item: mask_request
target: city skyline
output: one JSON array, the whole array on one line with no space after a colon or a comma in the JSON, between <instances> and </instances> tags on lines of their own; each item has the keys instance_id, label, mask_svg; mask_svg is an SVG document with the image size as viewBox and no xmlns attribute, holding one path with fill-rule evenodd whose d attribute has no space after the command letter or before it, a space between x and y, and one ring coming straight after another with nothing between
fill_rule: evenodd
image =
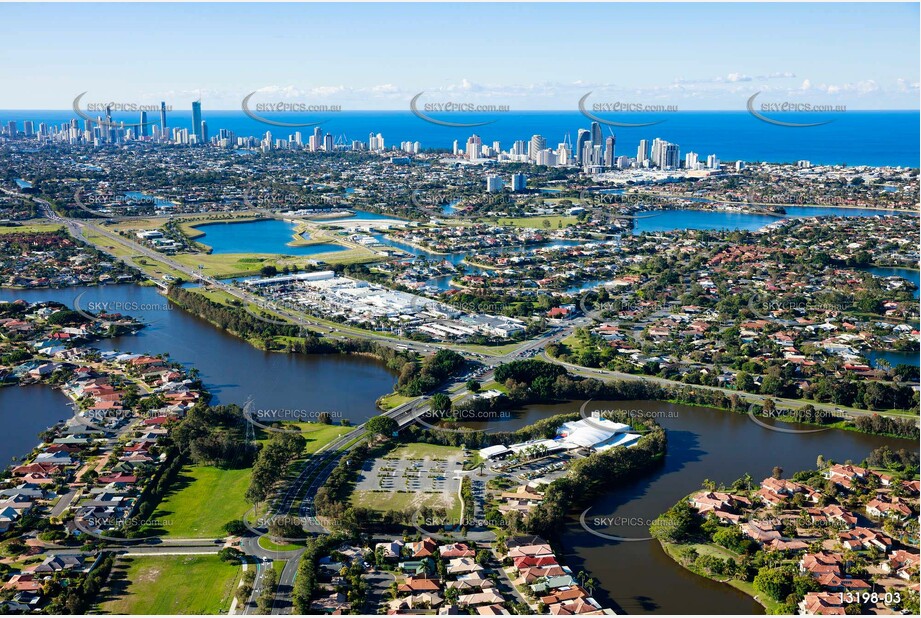
<instances>
[{"instance_id":1,"label":"city skyline","mask_svg":"<svg viewBox=\"0 0 921 618\"><path fill-rule=\"evenodd\" d=\"M423 91L430 100L507 105L514 111L575 109L581 96L592 91L592 100L675 105L680 110L742 110L749 96L760 91L764 99L846 104L849 109L918 109L918 6L909 4L839 5L831 12L820 5L713 5L549 4L518 11L514 5L414 5L411 31L389 4L362 5L361 10L323 4L255 6L243 3L191 5L0 5L0 13L11 23L41 23L44 37L34 38L26 28L6 34L0 76L9 87L0 101L1 109L67 109L76 95L86 91L91 99L153 103L169 99L179 109L200 98L212 110L240 110L240 100L253 91L266 98L341 105L344 110L407 110L410 98ZM588 24L611 24L611 32L592 37L579 36L581 26ZM70 17L81 19L80 37L75 35ZM187 62L193 46L196 62Z\"/></svg>"}]
</instances>

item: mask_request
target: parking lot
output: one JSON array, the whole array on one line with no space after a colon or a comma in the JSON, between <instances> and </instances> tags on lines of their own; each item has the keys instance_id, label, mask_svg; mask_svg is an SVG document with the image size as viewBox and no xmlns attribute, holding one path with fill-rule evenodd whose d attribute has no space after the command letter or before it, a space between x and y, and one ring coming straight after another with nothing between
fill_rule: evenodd
<instances>
[{"instance_id":1,"label":"parking lot","mask_svg":"<svg viewBox=\"0 0 921 618\"><path fill-rule=\"evenodd\" d=\"M434 460L429 458L418 460L388 459L378 459L372 462L366 462L359 475L356 490L362 491L417 492L429 493L434 492L456 495L459 489L460 480L457 474L462 468L462 461L456 457L451 457L446 460Z\"/></svg>"}]
</instances>

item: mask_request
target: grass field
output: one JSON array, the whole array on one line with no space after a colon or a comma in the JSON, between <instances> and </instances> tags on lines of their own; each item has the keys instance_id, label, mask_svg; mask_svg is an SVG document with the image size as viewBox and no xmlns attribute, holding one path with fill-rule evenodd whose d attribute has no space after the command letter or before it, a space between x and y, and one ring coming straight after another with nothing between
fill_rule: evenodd
<instances>
[{"instance_id":1,"label":"grass field","mask_svg":"<svg viewBox=\"0 0 921 618\"><path fill-rule=\"evenodd\" d=\"M313 454L330 442L352 430L350 427L344 427L337 424L329 425L318 423L292 423L290 424L299 428L307 441L304 451L305 454ZM338 423L338 419L333 418L333 423Z\"/></svg>"},{"instance_id":2,"label":"grass field","mask_svg":"<svg viewBox=\"0 0 921 618\"><path fill-rule=\"evenodd\" d=\"M157 260L136 254L134 250L122 243L85 228L83 233L84 239L101 250L118 258L131 261L147 275L153 279L161 280L165 274L178 278L188 279L189 276Z\"/></svg>"},{"instance_id":3,"label":"grass field","mask_svg":"<svg viewBox=\"0 0 921 618\"><path fill-rule=\"evenodd\" d=\"M229 521L241 518L251 506L244 501L244 494L249 484L251 469L225 470L209 466L186 466L182 470L172 488L152 516L154 520L171 522L161 528L167 536L179 538L218 538L227 536L222 527Z\"/></svg>"},{"instance_id":4,"label":"grass field","mask_svg":"<svg viewBox=\"0 0 921 618\"><path fill-rule=\"evenodd\" d=\"M297 265L303 267L308 260L318 259L330 264L347 264L368 262L378 260L372 252L361 249L346 249L342 251L318 253L308 256L296 256L279 254L235 253L208 254L204 253L182 253L171 256L175 261L193 268L203 265L203 274L217 278L225 278L257 275L263 266L272 265L280 270L287 266Z\"/></svg>"},{"instance_id":5,"label":"grass field","mask_svg":"<svg viewBox=\"0 0 921 618\"><path fill-rule=\"evenodd\" d=\"M0 224L0 235L4 234L19 233L33 233L50 232L64 229L63 225L56 223L35 223L26 222L16 225L4 225Z\"/></svg>"},{"instance_id":6,"label":"grass field","mask_svg":"<svg viewBox=\"0 0 921 618\"><path fill-rule=\"evenodd\" d=\"M460 501L455 494L402 492L381 492L357 490L351 494L351 505L358 507L362 507L381 512L386 512L391 510L404 512L416 510L426 506L436 508L445 508L449 519L456 522L460 515Z\"/></svg>"},{"instance_id":7,"label":"grass field","mask_svg":"<svg viewBox=\"0 0 921 618\"><path fill-rule=\"evenodd\" d=\"M414 397L404 396L397 393L390 393L390 394L380 397L377 403L380 408L384 410L390 410L416 398Z\"/></svg>"},{"instance_id":8,"label":"grass field","mask_svg":"<svg viewBox=\"0 0 921 618\"><path fill-rule=\"evenodd\" d=\"M400 446L389 453L384 459L423 459L427 458L435 460L446 460L452 456L461 457L463 452L461 448L421 443L408 443Z\"/></svg>"},{"instance_id":9,"label":"grass field","mask_svg":"<svg viewBox=\"0 0 921 618\"><path fill-rule=\"evenodd\" d=\"M557 229L561 221L563 227L576 224L578 219L574 216L538 216L536 217L500 218L496 220L496 224L516 227L544 229L545 227L545 221L549 221L550 227L546 229Z\"/></svg>"},{"instance_id":10,"label":"grass field","mask_svg":"<svg viewBox=\"0 0 921 618\"><path fill-rule=\"evenodd\" d=\"M240 566L223 562L216 556L138 556L121 559L113 569L112 576L96 608L98 612L113 614L204 614L215 615L228 612L241 571Z\"/></svg>"}]
</instances>

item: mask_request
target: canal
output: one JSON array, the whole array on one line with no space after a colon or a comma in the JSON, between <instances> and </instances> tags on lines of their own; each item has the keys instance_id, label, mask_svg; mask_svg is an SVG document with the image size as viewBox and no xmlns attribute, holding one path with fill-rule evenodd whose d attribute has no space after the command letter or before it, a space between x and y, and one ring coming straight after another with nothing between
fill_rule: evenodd
<instances>
[{"instance_id":1,"label":"canal","mask_svg":"<svg viewBox=\"0 0 921 618\"><path fill-rule=\"evenodd\" d=\"M22 290L0 289L0 301L23 299L29 302L54 300L72 307L76 304L88 309L95 303L110 303L107 307L138 318L148 325L136 334L95 342L99 349L151 354L168 353L171 359L198 370L206 387L212 394L216 403L244 403L251 398L254 409L328 411L335 418L346 418L357 424L376 414L375 399L392 391L396 378L381 362L365 356L345 355L307 355L264 352L173 305L153 287L119 285L43 290Z\"/></svg>"},{"instance_id":2,"label":"canal","mask_svg":"<svg viewBox=\"0 0 921 618\"><path fill-rule=\"evenodd\" d=\"M75 287L61 290L0 290L0 300L56 300L71 306L90 307L90 303L106 303L149 324L136 335L98 342L98 347L137 353L169 353L171 359L196 368L218 403L242 403L251 398L256 409L290 409L332 412L358 423L376 414L375 399L391 390L396 377L377 361L365 357L330 355L300 355L263 352L174 306L152 287L130 286ZM598 407L642 410L659 419L669 435L668 453L662 465L601 496L592 503L591 517L620 518L624 521L650 521L707 480L727 484L748 472L758 482L779 465L788 474L815 466L817 456L859 462L878 446L917 449L916 443L836 430L799 434L775 432L755 424L746 416L713 409L655 402L591 402L589 411ZM591 535L574 519L568 523L561 539L565 563L575 571L585 570L600 582L594 593L600 602L621 613L724 614L762 613L759 605L736 589L694 575L676 564L652 541L614 542ZM42 429L69 415L65 397L53 389L12 387L0 390L0 414L8 424L0 452L7 462L30 449ZM581 401L523 408L496 425L505 431L551 415L578 411ZM617 536L649 536L644 525L600 530Z\"/></svg>"}]
</instances>

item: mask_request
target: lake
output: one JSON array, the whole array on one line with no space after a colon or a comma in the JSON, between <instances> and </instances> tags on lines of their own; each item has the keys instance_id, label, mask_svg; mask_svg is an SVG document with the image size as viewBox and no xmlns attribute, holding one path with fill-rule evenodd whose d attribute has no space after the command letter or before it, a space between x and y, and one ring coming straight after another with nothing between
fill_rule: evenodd
<instances>
[{"instance_id":1,"label":"lake","mask_svg":"<svg viewBox=\"0 0 921 618\"><path fill-rule=\"evenodd\" d=\"M70 418L73 414L69 399L60 391L48 386L40 385L33 385L22 387L14 385L0 388L0 420L3 424L3 431L0 435L0 470L18 461L40 442L39 434L56 423Z\"/></svg>"},{"instance_id":2,"label":"lake","mask_svg":"<svg viewBox=\"0 0 921 618\"><path fill-rule=\"evenodd\" d=\"M300 246L289 246L296 234L296 224L278 219L269 219L257 221L222 223L208 223L196 227L205 234L195 240L211 247L214 254L248 253L265 254L274 253L288 255L309 256L346 250L344 246L331 243L322 243Z\"/></svg>"}]
</instances>

